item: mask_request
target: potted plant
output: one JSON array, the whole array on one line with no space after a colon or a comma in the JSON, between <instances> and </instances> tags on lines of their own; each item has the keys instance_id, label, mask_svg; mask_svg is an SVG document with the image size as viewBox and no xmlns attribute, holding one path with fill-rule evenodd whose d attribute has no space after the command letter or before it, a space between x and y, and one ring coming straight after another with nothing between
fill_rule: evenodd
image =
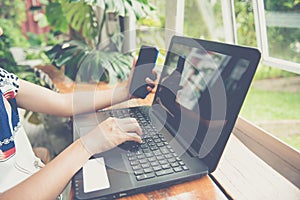
<instances>
[{"instance_id":1,"label":"potted plant","mask_svg":"<svg viewBox=\"0 0 300 200\"><path fill-rule=\"evenodd\" d=\"M53 65L60 69L64 67L65 74L73 80L85 82L95 82L102 81L110 83L114 83L119 80L122 81L127 79L132 63L132 56L130 52L122 53L122 46L124 37L121 28L111 31L107 25L107 18L115 17L117 21L121 18L126 16L131 12L138 19L147 15L153 8L147 0L104 0L100 1L90 0L56 0L47 3L45 10L45 15L49 24L55 32L68 34L69 38L62 43L56 45L46 53L52 62Z\"/></svg>"}]
</instances>

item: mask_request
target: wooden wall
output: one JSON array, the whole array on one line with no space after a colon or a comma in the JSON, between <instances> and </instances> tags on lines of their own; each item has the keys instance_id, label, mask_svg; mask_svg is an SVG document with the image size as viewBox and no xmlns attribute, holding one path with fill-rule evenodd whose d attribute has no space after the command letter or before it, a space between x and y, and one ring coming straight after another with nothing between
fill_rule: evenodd
<instances>
[{"instance_id":1,"label":"wooden wall","mask_svg":"<svg viewBox=\"0 0 300 200\"><path fill-rule=\"evenodd\" d=\"M29 32L37 34L41 34L47 32L49 32L50 28L49 27L41 28L39 26L36 19L38 18L39 14L40 13L44 11L30 11L30 7L33 6L39 6L41 5L39 1L40 0L26 0L26 8L27 12L26 13L27 17L27 21L25 21L22 25L22 31L26 37L26 33Z\"/></svg>"}]
</instances>

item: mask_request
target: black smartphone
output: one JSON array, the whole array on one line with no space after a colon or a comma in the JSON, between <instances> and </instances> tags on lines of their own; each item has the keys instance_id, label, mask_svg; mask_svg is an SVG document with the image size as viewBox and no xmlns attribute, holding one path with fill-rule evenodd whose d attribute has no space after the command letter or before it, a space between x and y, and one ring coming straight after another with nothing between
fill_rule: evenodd
<instances>
[{"instance_id":1,"label":"black smartphone","mask_svg":"<svg viewBox=\"0 0 300 200\"><path fill-rule=\"evenodd\" d=\"M152 70L155 66L155 64L157 59L158 53L159 52L157 48L150 46L142 45L138 57L133 74L130 87L130 94L135 97L141 98L145 98L149 92L148 92L147 88L148 84L145 82L146 77L153 78Z\"/></svg>"}]
</instances>

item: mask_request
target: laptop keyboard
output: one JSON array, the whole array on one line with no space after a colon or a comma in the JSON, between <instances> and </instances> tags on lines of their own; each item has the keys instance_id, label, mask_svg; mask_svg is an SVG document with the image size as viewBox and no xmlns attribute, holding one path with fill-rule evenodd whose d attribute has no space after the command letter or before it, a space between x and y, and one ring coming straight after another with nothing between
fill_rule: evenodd
<instances>
[{"instance_id":1,"label":"laptop keyboard","mask_svg":"<svg viewBox=\"0 0 300 200\"><path fill-rule=\"evenodd\" d=\"M137 180L139 181L170 174L177 173L188 170L188 168L182 160L181 160L168 143L152 124L150 119L146 115L141 112L139 108L134 108L132 109L123 109L110 111L107 113L111 116L119 118L131 117L136 118L142 129L143 133L142 140L143 141L141 144L134 142L126 142L119 146L119 147L124 149L128 151L127 156L133 172Z\"/></svg>"}]
</instances>

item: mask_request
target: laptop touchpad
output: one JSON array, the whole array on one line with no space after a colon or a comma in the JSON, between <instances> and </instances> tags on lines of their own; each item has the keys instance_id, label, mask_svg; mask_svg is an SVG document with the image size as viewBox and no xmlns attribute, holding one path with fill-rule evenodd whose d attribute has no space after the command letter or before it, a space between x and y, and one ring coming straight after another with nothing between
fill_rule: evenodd
<instances>
[{"instance_id":1,"label":"laptop touchpad","mask_svg":"<svg viewBox=\"0 0 300 200\"><path fill-rule=\"evenodd\" d=\"M85 193L94 191L99 190L106 189L110 187L109 179L108 178L104 160L103 156L99 158L93 159L87 161L83 167L83 185L84 191Z\"/></svg>"}]
</instances>

